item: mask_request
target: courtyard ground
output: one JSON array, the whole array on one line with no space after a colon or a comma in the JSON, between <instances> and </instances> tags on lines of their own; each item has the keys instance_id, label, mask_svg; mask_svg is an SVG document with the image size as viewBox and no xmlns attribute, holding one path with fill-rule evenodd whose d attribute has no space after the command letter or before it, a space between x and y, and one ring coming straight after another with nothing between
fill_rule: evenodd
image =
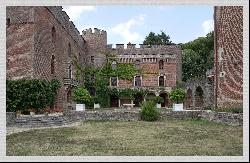
<instances>
[{"instance_id":1,"label":"courtyard ground","mask_svg":"<svg viewBox=\"0 0 250 163\"><path fill-rule=\"evenodd\" d=\"M82 122L77 125L66 127L42 129L36 129L7 135L6 146L7 156L29 156L72 156L70 155L79 156L108 156L140 156L150 155L153 156L192 156L196 155L201 156L236 156L243 155L243 129L239 126L231 126L212 122L197 120L169 120L171 119L154 122L136 121L88 121Z\"/></svg>"}]
</instances>

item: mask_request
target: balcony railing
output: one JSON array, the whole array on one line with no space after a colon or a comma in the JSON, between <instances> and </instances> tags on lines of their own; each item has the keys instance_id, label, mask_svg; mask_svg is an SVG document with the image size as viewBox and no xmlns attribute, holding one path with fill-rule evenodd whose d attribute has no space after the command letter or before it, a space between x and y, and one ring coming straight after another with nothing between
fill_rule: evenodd
<instances>
[{"instance_id":1,"label":"balcony railing","mask_svg":"<svg viewBox=\"0 0 250 163\"><path fill-rule=\"evenodd\" d=\"M79 82L76 80L69 78L64 78L64 85L78 86L79 86Z\"/></svg>"}]
</instances>

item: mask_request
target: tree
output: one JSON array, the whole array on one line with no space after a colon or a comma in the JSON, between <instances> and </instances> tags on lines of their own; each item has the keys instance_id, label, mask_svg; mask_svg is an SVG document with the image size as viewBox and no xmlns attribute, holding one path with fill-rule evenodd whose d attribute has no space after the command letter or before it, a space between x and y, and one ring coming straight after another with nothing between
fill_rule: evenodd
<instances>
[{"instance_id":1,"label":"tree","mask_svg":"<svg viewBox=\"0 0 250 163\"><path fill-rule=\"evenodd\" d=\"M213 50L214 42L214 32L212 31L205 36L207 37L200 37L194 40L184 44L180 44L182 49L182 57L183 81L197 77L204 76L207 70L212 68L214 63L213 58L213 54L214 54Z\"/></svg>"},{"instance_id":2,"label":"tree","mask_svg":"<svg viewBox=\"0 0 250 163\"><path fill-rule=\"evenodd\" d=\"M159 34L155 34L154 32L150 32L143 42L143 44L150 45L171 45L173 44L171 40L170 42L170 36L165 33L165 32L161 30L161 33Z\"/></svg>"},{"instance_id":3,"label":"tree","mask_svg":"<svg viewBox=\"0 0 250 163\"><path fill-rule=\"evenodd\" d=\"M183 102L186 96L186 93L184 89L180 88L175 88L177 89L172 90L169 95L170 99L177 103L178 105L179 102Z\"/></svg>"}]
</instances>

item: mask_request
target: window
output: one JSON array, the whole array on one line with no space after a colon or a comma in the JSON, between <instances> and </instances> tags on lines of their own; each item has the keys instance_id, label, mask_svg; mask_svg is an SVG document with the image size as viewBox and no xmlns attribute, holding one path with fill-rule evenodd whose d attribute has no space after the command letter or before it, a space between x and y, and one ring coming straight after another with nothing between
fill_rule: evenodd
<instances>
[{"instance_id":1,"label":"window","mask_svg":"<svg viewBox=\"0 0 250 163\"><path fill-rule=\"evenodd\" d=\"M163 69L164 67L164 62L165 61L161 60L159 62L159 69Z\"/></svg>"},{"instance_id":2,"label":"window","mask_svg":"<svg viewBox=\"0 0 250 163\"><path fill-rule=\"evenodd\" d=\"M73 66L69 65L68 70L68 78L70 78L71 80L72 76L72 67Z\"/></svg>"},{"instance_id":3,"label":"window","mask_svg":"<svg viewBox=\"0 0 250 163\"><path fill-rule=\"evenodd\" d=\"M111 77L111 86L118 86L118 81L117 77Z\"/></svg>"},{"instance_id":4,"label":"window","mask_svg":"<svg viewBox=\"0 0 250 163\"><path fill-rule=\"evenodd\" d=\"M68 57L71 57L71 44L69 42L68 47Z\"/></svg>"},{"instance_id":5,"label":"window","mask_svg":"<svg viewBox=\"0 0 250 163\"><path fill-rule=\"evenodd\" d=\"M138 86L136 87L141 86L141 77L140 76L136 76L134 80L134 86Z\"/></svg>"},{"instance_id":6,"label":"window","mask_svg":"<svg viewBox=\"0 0 250 163\"><path fill-rule=\"evenodd\" d=\"M137 60L135 62L135 66L138 70L140 67L140 62L141 61Z\"/></svg>"},{"instance_id":7,"label":"window","mask_svg":"<svg viewBox=\"0 0 250 163\"><path fill-rule=\"evenodd\" d=\"M91 63L94 63L94 56L91 56Z\"/></svg>"},{"instance_id":8,"label":"window","mask_svg":"<svg viewBox=\"0 0 250 163\"><path fill-rule=\"evenodd\" d=\"M53 75L55 72L54 61L55 63L55 57L56 56L52 55L51 60L51 74Z\"/></svg>"},{"instance_id":9,"label":"window","mask_svg":"<svg viewBox=\"0 0 250 163\"><path fill-rule=\"evenodd\" d=\"M159 76L159 86L164 86L164 76Z\"/></svg>"},{"instance_id":10,"label":"window","mask_svg":"<svg viewBox=\"0 0 250 163\"><path fill-rule=\"evenodd\" d=\"M52 27L52 43L55 43L56 41L56 32L55 27Z\"/></svg>"},{"instance_id":11,"label":"window","mask_svg":"<svg viewBox=\"0 0 250 163\"><path fill-rule=\"evenodd\" d=\"M10 18L7 18L6 21L6 26L9 27L10 25Z\"/></svg>"}]
</instances>

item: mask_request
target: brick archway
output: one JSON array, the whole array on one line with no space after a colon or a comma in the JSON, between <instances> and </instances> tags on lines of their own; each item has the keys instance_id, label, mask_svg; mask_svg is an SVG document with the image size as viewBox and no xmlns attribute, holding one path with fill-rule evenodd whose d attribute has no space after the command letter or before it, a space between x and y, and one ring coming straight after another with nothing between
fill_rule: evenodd
<instances>
[{"instance_id":1,"label":"brick archway","mask_svg":"<svg viewBox=\"0 0 250 163\"><path fill-rule=\"evenodd\" d=\"M163 103L161 103L161 107L168 107L169 105L168 94L165 92L163 92L158 95L164 99Z\"/></svg>"},{"instance_id":2,"label":"brick archway","mask_svg":"<svg viewBox=\"0 0 250 163\"><path fill-rule=\"evenodd\" d=\"M193 93L191 89L189 88L187 91L187 95L186 99L184 103L186 108L192 108L193 106Z\"/></svg>"},{"instance_id":3,"label":"brick archway","mask_svg":"<svg viewBox=\"0 0 250 163\"><path fill-rule=\"evenodd\" d=\"M194 106L196 107L194 108L203 108L204 102L203 97L203 93L204 95L202 88L199 86L198 86L195 91L195 99L194 103L195 102Z\"/></svg>"}]
</instances>

